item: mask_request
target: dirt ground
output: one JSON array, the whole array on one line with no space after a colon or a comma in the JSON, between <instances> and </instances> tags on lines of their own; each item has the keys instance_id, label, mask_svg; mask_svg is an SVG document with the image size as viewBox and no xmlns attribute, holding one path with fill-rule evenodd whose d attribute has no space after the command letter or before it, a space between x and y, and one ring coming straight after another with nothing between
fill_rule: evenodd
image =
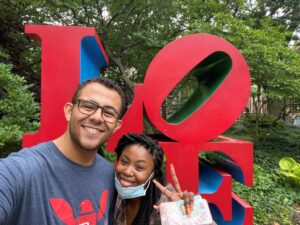
<instances>
[{"instance_id":1,"label":"dirt ground","mask_svg":"<svg viewBox=\"0 0 300 225\"><path fill-rule=\"evenodd\" d=\"M294 209L294 213L292 215L292 220L294 225L300 225L300 206L298 205L297 205L293 207Z\"/></svg>"}]
</instances>

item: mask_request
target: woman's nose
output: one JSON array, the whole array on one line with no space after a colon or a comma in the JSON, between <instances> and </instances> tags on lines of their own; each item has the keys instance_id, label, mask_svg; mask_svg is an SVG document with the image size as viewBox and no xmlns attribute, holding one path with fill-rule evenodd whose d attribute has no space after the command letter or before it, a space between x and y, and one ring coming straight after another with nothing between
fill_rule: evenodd
<instances>
[{"instance_id":1,"label":"woman's nose","mask_svg":"<svg viewBox=\"0 0 300 225\"><path fill-rule=\"evenodd\" d=\"M125 167L127 168L123 171L126 176L132 176L133 174L133 170L132 166L127 166L129 167Z\"/></svg>"}]
</instances>

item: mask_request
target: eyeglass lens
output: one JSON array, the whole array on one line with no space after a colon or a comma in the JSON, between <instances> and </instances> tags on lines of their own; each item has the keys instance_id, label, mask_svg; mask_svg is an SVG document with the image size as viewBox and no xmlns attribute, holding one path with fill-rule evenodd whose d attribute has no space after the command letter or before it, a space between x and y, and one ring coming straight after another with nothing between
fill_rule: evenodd
<instances>
[{"instance_id":1,"label":"eyeglass lens","mask_svg":"<svg viewBox=\"0 0 300 225\"><path fill-rule=\"evenodd\" d=\"M113 123L118 119L118 116L114 109L110 107L106 106L100 106L96 103L90 100L78 99L78 108L80 112L87 115L91 115L96 112L98 108L101 108L101 113L102 117L106 122Z\"/></svg>"}]
</instances>

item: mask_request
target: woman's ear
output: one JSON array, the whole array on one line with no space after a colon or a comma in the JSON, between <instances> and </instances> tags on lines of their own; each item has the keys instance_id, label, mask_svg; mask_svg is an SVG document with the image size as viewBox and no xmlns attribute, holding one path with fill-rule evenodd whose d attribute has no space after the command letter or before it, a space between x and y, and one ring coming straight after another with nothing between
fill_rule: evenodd
<instances>
[{"instance_id":1,"label":"woman's ear","mask_svg":"<svg viewBox=\"0 0 300 225\"><path fill-rule=\"evenodd\" d=\"M64 106L64 112L66 120L69 122L71 117L73 106L73 104L71 103L66 103Z\"/></svg>"}]
</instances>

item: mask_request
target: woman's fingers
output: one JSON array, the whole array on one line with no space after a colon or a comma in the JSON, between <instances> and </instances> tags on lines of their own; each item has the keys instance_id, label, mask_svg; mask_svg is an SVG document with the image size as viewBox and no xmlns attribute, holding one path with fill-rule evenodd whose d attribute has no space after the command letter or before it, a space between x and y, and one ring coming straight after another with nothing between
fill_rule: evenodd
<instances>
[{"instance_id":1,"label":"woman's fingers","mask_svg":"<svg viewBox=\"0 0 300 225\"><path fill-rule=\"evenodd\" d=\"M158 182L157 180L153 179L153 181L159 190L172 201L175 201L183 199L184 201L184 210L188 216L190 216L192 211L193 211L194 205L194 196L195 196L193 192L184 191L179 194L174 192L172 192ZM154 209L159 210L159 205L153 205Z\"/></svg>"},{"instance_id":2,"label":"woman's fingers","mask_svg":"<svg viewBox=\"0 0 300 225\"><path fill-rule=\"evenodd\" d=\"M180 184L177 177L175 169L173 164L170 164L170 170L173 183L175 190L177 193L181 193L182 192L181 189Z\"/></svg>"},{"instance_id":3,"label":"woman's fingers","mask_svg":"<svg viewBox=\"0 0 300 225\"><path fill-rule=\"evenodd\" d=\"M175 193L170 191L165 187L159 183L156 179L153 179L153 181L159 190L172 201L176 201L182 199Z\"/></svg>"},{"instance_id":4,"label":"woman's fingers","mask_svg":"<svg viewBox=\"0 0 300 225\"><path fill-rule=\"evenodd\" d=\"M160 210L160 205L153 205L153 208L158 211Z\"/></svg>"},{"instance_id":5,"label":"woman's fingers","mask_svg":"<svg viewBox=\"0 0 300 225\"><path fill-rule=\"evenodd\" d=\"M190 216L192 211L193 211L194 203L194 193L185 191L183 193L183 198L186 211L188 216Z\"/></svg>"}]
</instances>

